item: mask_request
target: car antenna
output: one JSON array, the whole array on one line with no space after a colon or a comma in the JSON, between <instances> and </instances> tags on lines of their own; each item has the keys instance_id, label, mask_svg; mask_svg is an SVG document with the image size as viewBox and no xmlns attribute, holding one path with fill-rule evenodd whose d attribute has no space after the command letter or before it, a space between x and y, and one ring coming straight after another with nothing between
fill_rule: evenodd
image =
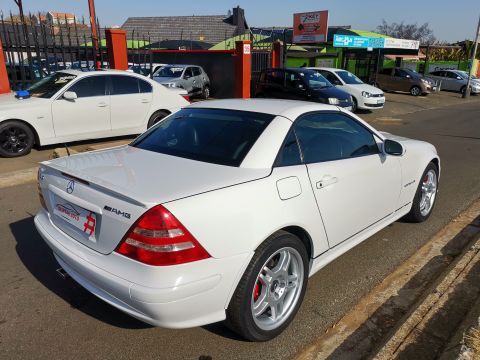
<instances>
[{"instance_id":1,"label":"car antenna","mask_svg":"<svg viewBox=\"0 0 480 360\"><path fill-rule=\"evenodd\" d=\"M68 147L66 143L64 143L65 148L68 156L70 156L70 152Z\"/></svg>"}]
</instances>

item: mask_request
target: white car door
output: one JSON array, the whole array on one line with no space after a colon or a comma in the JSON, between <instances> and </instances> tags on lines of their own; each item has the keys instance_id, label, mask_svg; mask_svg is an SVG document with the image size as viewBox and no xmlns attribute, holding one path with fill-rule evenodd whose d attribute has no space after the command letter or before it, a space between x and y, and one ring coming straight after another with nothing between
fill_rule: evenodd
<instances>
[{"instance_id":1,"label":"white car door","mask_svg":"<svg viewBox=\"0 0 480 360\"><path fill-rule=\"evenodd\" d=\"M153 97L151 84L134 76L124 75L120 74L116 75L111 74L109 77L111 86L110 87L111 117L112 131L119 133L139 132L145 130L139 128L146 123L148 114L151 106Z\"/></svg>"},{"instance_id":2,"label":"white car door","mask_svg":"<svg viewBox=\"0 0 480 360\"><path fill-rule=\"evenodd\" d=\"M375 224L395 212L401 188L401 170L398 158L381 154L375 137L366 127L347 115L333 112L329 113L322 112L308 114L297 120L295 126L295 131L302 150L303 160L306 164L312 186L328 238L329 246L333 247Z\"/></svg>"},{"instance_id":3,"label":"white car door","mask_svg":"<svg viewBox=\"0 0 480 360\"><path fill-rule=\"evenodd\" d=\"M107 136L111 132L110 119L110 104L109 97L106 93L106 75L97 74L80 78L65 90L75 92L78 97L74 100L69 100L65 99L61 96L52 102L52 116L54 125L55 135L58 138L62 137L70 141L96 137Z\"/></svg>"}]
</instances>

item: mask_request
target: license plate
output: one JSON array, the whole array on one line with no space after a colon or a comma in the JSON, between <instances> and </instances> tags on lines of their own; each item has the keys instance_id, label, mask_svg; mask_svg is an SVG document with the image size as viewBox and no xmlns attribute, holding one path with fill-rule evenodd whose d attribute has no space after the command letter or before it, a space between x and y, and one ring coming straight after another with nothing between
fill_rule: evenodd
<instances>
[{"instance_id":1,"label":"license plate","mask_svg":"<svg viewBox=\"0 0 480 360\"><path fill-rule=\"evenodd\" d=\"M91 211L77 205L72 204L56 196L55 199L54 214L60 217L70 224L84 233L89 237L95 234L96 222L96 214Z\"/></svg>"},{"instance_id":2,"label":"license plate","mask_svg":"<svg viewBox=\"0 0 480 360\"><path fill-rule=\"evenodd\" d=\"M382 100L377 100L377 104L384 104L384 101Z\"/></svg>"}]
</instances>

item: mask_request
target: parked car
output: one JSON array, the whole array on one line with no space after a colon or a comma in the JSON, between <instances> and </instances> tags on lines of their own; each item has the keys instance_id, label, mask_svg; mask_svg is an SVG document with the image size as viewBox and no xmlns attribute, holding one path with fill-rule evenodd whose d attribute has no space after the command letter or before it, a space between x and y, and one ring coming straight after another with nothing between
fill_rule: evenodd
<instances>
[{"instance_id":1,"label":"parked car","mask_svg":"<svg viewBox=\"0 0 480 360\"><path fill-rule=\"evenodd\" d=\"M170 116L128 145L107 150L61 158L41 163L38 174L41 208L35 218L36 228L49 246L62 269L86 289L120 310L149 324L170 328L187 328L225 320L234 331L251 341L266 341L281 333L293 319L303 300L308 278L330 262L396 220L406 216L411 221L420 222L428 219L435 203L440 173L440 160L433 145L380 132L341 107L302 101L255 99L248 101L235 99L195 103Z\"/></svg>"},{"instance_id":2,"label":"parked car","mask_svg":"<svg viewBox=\"0 0 480 360\"><path fill-rule=\"evenodd\" d=\"M466 89L468 79L468 75L464 72L457 70L439 70L431 73L427 76L442 83L440 86L441 90L457 91L458 92L464 93ZM471 92L475 94L480 93L480 81L475 79L471 79L470 88Z\"/></svg>"},{"instance_id":3,"label":"parked car","mask_svg":"<svg viewBox=\"0 0 480 360\"><path fill-rule=\"evenodd\" d=\"M153 62L151 67L150 63L138 64L129 63L128 69L127 71L133 72L146 76L150 76L151 73L155 73L157 70L166 65L167 64L154 63Z\"/></svg>"},{"instance_id":4,"label":"parked car","mask_svg":"<svg viewBox=\"0 0 480 360\"><path fill-rule=\"evenodd\" d=\"M436 91L436 86L433 81L410 69L392 68L387 68L379 72L375 81L375 85L385 91L398 91L409 92L412 96L426 95L433 91Z\"/></svg>"},{"instance_id":5,"label":"parked car","mask_svg":"<svg viewBox=\"0 0 480 360\"><path fill-rule=\"evenodd\" d=\"M209 98L211 94L210 79L202 67L194 65L187 65L169 64L158 69L153 75L153 79L159 83L167 87L177 87L185 89L191 97L196 96L200 96L205 99Z\"/></svg>"},{"instance_id":6,"label":"parked car","mask_svg":"<svg viewBox=\"0 0 480 360\"><path fill-rule=\"evenodd\" d=\"M42 70L43 69L36 65L22 64L7 64L7 74L9 81L13 88L15 88L14 82L17 82L16 88L24 88L29 86L37 82L46 76L47 76L46 72Z\"/></svg>"},{"instance_id":7,"label":"parked car","mask_svg":"<svg viewBox=\"0 0 480 360\"><path fill-rule=\"evenodd\" d=\"M98 138L141 133L167 115L188 104L183 97L149 79L136 74L115 70L83 72L75 70L64 70L46 77L30 87L26 93L0 95L0 155L6 157L14 157L28 154L34 144L43 145Z\"/></svg>"},{"instance_id":8,"label":"parked car","mask_svg":"<svg viewBox=\"0 0 480 360\"><path fill-rule=\"evenodd\" d=\"M262 71L256 88L255 97L264 98L276 98L298 100L312 101L335 105L351 110L352 108L352 97L346 92L336 87L318 72L310 69L302 68L275 68Z\"/></svg>"},{"instance_id":9,"label":"parked car","mask_svg":"<svg viewBox=\"0 0 480 360\"><path fill-rule=\"evenodd\" d=\"M383 91L371 85L366 84L360 79L352 73L342 69L316 67L318 68L309 68L316 71L317 71L331 83L350 94L353 100L352 107L352 111L354 112L358 109L365 109L370 110L383 108L385 103L385 97Z\"/></svg>"}]
</instances>

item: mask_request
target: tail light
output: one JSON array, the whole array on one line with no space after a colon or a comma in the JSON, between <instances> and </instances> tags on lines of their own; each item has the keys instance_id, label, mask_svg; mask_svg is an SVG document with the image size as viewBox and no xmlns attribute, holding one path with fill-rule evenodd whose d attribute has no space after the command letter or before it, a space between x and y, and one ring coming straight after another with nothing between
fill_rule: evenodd
<instances>
[{"instance_id":1,"label":"tail light","mask_svg":"<svg viewBox=\"0 0 480 360\"><path fill-rule=\"evenodd\" d=\"M39 168L37 174L37 189L40 203L42 207L46 210L48 210L43 196L40 184L40 182L42 178L42 170L43 169Z\"/></svg>"},{"instance_id":2,"label":"tail light","mask_svg":"<svg viewBox=\"0 0 480 360\"><path fill-rule=\"evenodd\" d=\"M158 205L145 213L129 230L115 251L125 256L146 264L158 266L174 265L201 260L210 257L207 252L180 222L166 209L162 205Z\"/></svg>"},{"instance_id":3,"label":"tail light","mask_svg":"<svg viewBox=\"0 0 480 360\"><path fill-rule=\"evenodd\" d=\"M190 96L188 95L182 95L183 98L189 102L190 102Z\"/></svg>"}]
</instances>

